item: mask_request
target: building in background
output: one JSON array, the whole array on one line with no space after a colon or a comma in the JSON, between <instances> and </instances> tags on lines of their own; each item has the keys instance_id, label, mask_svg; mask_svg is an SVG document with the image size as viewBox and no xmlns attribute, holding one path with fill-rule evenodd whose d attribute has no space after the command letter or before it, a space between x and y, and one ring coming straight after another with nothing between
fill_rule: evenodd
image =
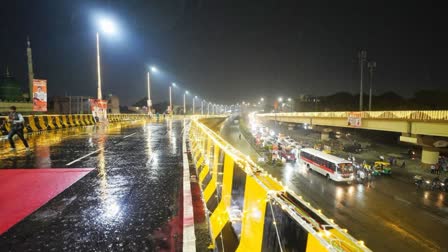
<instances>
[{"instance_id":1,"label":"building in background","mask_svg":"<svg viewBox=\"0 0 448 252\"><path fill-rule=\"evenodd\" d=\"M91 112L89 101L93 97L87 96L55 96L50 99L49 104L49 113L58 114L90 114ZM120 109L119 98L113 95L109 95L108 100L108 112L113 114L120 113Z\"/></svg>"},{"instance_id":2,"label":"building in background","mask_svg":"<svg viewBox=\"0 0 448 252\"><path fill-rule=\"evenodd\" d=\"M89 101L91 97L87 96L55 96L50 99L48 106L48 112L55 114L89 114L91 113Z\"/></svg>"},{"instance_id":3,"label":"building in background","mask_svg":"<svg viewBox=\"0 0 448 252\"><path fill-rule=\"evenodd\" d=\"M120 104L118 96L113 95L109 95L108 100L108 107L107 109L109 114L116 114L120 113Z\"/></svg>"}]
</instances>

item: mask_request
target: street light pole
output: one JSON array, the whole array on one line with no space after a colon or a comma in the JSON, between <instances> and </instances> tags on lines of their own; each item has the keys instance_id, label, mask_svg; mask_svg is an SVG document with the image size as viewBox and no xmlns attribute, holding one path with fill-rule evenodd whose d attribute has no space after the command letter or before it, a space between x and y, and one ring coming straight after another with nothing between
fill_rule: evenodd
<instances>
[{"instance_id":1,"label":"street light pole","mask_svg":"<svg viewBox=\"0 0 448 252\"><path fill-rule=\"evenodd\" d=\"M361 50L359 53L360 69L360 91L359 106L359 110L362 111L363 109L363 76L364 62L365 62L367 57L367 53L366 50Z\"/></svg>"},{"instance_id":2,"label":"street light pole","mask_svg":"<svg viewBox=\"0 0 448 252\"><path fill-rule=\"evenodd\" d=\"M204 100L202 100L201 103L201 113L203 116L204 112Z\"/></svg>"},{"instance_id":3,"label":"street light pole","mask_svg":"<svg viewBox=\"0 0 448 252\"><path fill-rule=\"evenodd\" d=\"M194 96L193 99L193 104L192 107L193 105L192 110L193 116L195 113L195 100L197 97L198 96Z\"/></svg>"},{"instance_id":4,"label":"street light pole","mask_svg":"<svg viewBox=\"0 0 448 252\"><path fill-rule=\"evenodd\" d=\"M376 66L376 62L372 61L370 62L368 62L369 75L370 79L369 84L370 87L369 92L369 111L373 110L372 109L372 92L373 80L373 76Z\"/></svg>"},{"instance_id":5,"label":"street light pole","mask_svg":"<svg viewBox=\"0 0 448 252\"><path fill-rule=\"evenodd\" d=\"M148 113L151 114L151 107L152 105L150 93L150 74L151 68L149 71L148 69L147 76L147 90L148 96L147 103L148 109Z\"/></svg>"},{"instance_id":6,"label":"street light pole","mask_svg":"<svg viewBox=\"0 0 448 252\"><path fill-rule=\"evenodd\" d=\"M186 112L186 93L184 93L183 102L183 110L185 111L183 111L185 116Z\"/></svg>"},{"instance_id":7,"label":"street light pole","mask_svg":"<svg viewBox=\"0 0 448 252\"><path fill-rule=\"evenodd\" d=\"M97 54L97 66L98 82L97 97L100 101L102 98L101 82L100 59L100 55L99 38L99 32L97 32L96 35Z\"/></svg>"},{"instance_id":8,"label":"street light pole","mask_svg":"<svg viewBox=\"0 0 448 252\"><path fill-rule=\"evenodd\" d=\"M172 87L170 84L169 89L169 99L170 113L171 115L173 111L172 102Z\"/></svg>"}]
</instances>

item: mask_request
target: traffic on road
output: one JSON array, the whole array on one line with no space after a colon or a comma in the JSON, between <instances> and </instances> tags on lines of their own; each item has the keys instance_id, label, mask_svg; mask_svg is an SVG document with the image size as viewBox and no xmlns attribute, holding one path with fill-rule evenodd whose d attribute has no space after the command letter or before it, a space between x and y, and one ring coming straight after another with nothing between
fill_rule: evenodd
<instances>
[{"instance_id":1,"label":"traffic on road","mask_svg":"<svg viewBox=\"0 0 448 252\"><path fill-rule=\"evenodd\" d=\"M284 158L272 161L269 155L275 156L272 145L286 146L287 135L279 136L279 132L259 122L254 122L248 119L246 134L244 124L225 123L220 133L226 140L244 153L253 158L257 158L260 165L290 189L311 202L314 207L320 208L325 215L334 219L337 224L343 227L347 227L351 234L364 240L369 248L375 251L444 251L448 249L448 242L445 237L448 229L448 205L445 192L433 190L425 185L417 188L412 177L402 169L394 167L390 169L390 173L386 172L373 175L368 179L362 180L357 180L359 170L354 164L359 162L342 157L337 157L353 165L353 178L348 181L339 182L327 179L323 174L313 169L309 169L305 160L301 159L301 151L311 150L315 153L327 157L336 157L327 148L319 148L310 142L291 137L294 141L291 145L297 146L297 161L289 161ZM383 165L383 170L389 169L393 165L386 166L387 161L381 160L378 156L377 167ZM240 134L244 135L243 139L238 139ZM244 116L239 120L244 122ZM259 136L259 142L255 139ZM359 166L363 166L361 161Z\"/></svg>"}]
</instances>

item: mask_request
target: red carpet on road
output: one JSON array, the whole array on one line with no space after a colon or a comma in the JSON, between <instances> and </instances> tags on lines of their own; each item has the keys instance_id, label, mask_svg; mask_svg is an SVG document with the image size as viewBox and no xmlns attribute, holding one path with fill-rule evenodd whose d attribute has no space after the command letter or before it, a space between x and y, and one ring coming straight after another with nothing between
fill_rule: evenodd
<instances>
[{"instance_id":1,"label":"red carpet on road","mask_svg":"<svg viewBox=\"0 0 448 252\"><path fill-rule=\"evenodd\" d=\"M70 169L55 169L0 169L0 234L5 232L14 225L26 217L87 174L93 169L88 168Z\"/></svg>"}]
</instances>

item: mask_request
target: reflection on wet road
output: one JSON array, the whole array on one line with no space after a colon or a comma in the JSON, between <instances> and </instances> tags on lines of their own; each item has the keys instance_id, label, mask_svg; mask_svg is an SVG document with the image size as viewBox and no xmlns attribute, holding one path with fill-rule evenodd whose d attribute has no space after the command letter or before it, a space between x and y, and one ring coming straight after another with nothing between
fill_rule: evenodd
<instances>
[{"instance_id":1,"label":"reflection on wet road","mask_svg":"<svg viewBox=\"0 0 448 252\"><path fill-rule=\"evenodd\" d=\"M118 250L135 251L153 251L159 249L174 250L180 239L178 218L181 184L181 136L183 121L168 121L159 123L134 123L112 124L107 127L91 127L49 132L30 137L32 153L19 152L14 154L5 151L7 146L2 146L0 168L44 168L91 167L96 169L11 229L0 237L0 251L26 251L30 250L55 251L114 251Z\"/></svg>"},{"instance_id":2,"label":"reflection on wet road","mask_svg":"<svg viewBox=\"0 0 448 252\"><path fill-rule=\"evenodd\" d=\"M322 176L314 172L309 172L299 163L289 163L282 167L267 169L271 174L279 179L288 187L312 203L314 207L322 209L322 212L342 227L347 229L356 238L365 241L368 247L375 251L448 251L448 204L445 193L417 190L411 182L395 177L379 177L369 184L338 184L327 180ZM223 137L242 152L252 157L257 155L248 143L244 140L239 140L239 126L227 123L221 132Z\"/></svg>"}]
</instances>

